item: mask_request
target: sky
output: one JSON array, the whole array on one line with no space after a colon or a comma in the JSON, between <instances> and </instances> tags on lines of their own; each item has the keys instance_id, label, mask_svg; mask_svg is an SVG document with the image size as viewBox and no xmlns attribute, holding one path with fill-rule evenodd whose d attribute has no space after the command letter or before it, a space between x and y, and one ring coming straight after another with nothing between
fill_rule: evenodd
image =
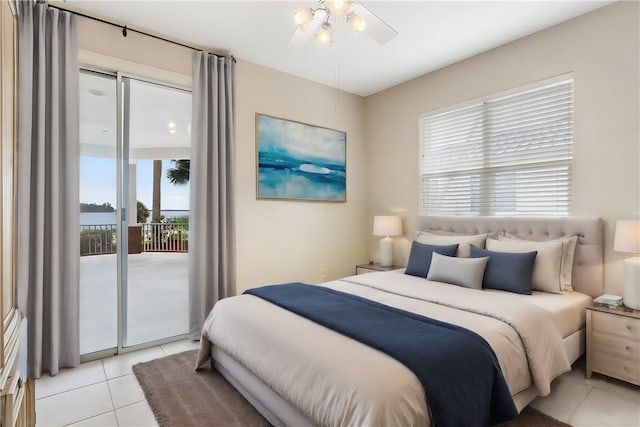
<instances>
[{"instance_id":1,"label":"sky","mask_svg":"<svg viewBox=\"0 0 640 427\"><path fill-rule=\"evenodd\" d=\"M116 160L107 158L84 156L80 157L80 202L101 204L107 202L116 207ZM189 210L189 185L178 186L169 183L166 177L166 170L172 166L171 160L163 160L163 168L161 186L161 210ZM143 202L150 210L152 206L153 160L137 160L137 200Z\"/></svg>"}]
</instances>

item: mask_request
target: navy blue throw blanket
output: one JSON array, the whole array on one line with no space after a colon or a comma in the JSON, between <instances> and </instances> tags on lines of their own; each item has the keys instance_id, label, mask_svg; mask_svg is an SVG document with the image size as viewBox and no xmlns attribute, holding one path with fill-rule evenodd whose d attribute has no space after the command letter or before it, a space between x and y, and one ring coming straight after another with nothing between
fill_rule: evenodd
<instances>
[{"instance_id":1,"label":"navy blue throw blanket","mask_svg":"<svg viewBox=\"0 0 640 427\"><path fill-rule=\"evenodd\" d=\"M319 286L294 283L250 289L244 293L254 295L387 354L407 366L419 379L425 390L433 422L438 427L462 427L489 426L515 418L518 413L494 353L486 341L476 333L457 326L388 306L357 296Z\"/></svg>"}]
</instances>

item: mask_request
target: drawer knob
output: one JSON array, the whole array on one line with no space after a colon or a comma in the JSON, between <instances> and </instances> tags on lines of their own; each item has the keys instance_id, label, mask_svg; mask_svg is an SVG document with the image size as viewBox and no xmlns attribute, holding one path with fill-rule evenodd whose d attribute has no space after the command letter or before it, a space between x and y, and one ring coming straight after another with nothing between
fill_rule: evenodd
<instances>
[{"instance_id":1,"label":"drawer knob","mask_svg":"<svg viewBox=\"0 0 640 427\"><path fill-rule=\"evenodd\" d=\"M630 346L626 345L625 348L627 351L630 351Z\"/></svg>"},{"instance_id":2,"label":"drawer knob","mask_svg":"<svg viewBox=\"0 0 640 427\"><path fill-rule=\"evenodd\" d=\"M626 325L627 330L631 331L632 328L631 325Z\"/></svg>"}]
</instances>

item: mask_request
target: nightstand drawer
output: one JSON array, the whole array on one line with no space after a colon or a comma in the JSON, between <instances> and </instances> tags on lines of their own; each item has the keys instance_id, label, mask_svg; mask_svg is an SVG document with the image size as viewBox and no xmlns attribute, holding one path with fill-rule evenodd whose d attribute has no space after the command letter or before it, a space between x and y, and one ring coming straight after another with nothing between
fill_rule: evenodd
<instances>
[{"instance_id":1,"label":"nightstand drawer","mask_svg":"<svg viewBox=\"0 0 640 427\"><path fill-rule=\"evenodd\" d=\"M638 384L640 384L640 363L634 360L619 358L611 355L611 354L598 351L592 351L592 370L608 375Z\"/></svg>"},{"instance_id":2,"label":"nightstand drawer","mask_svg":"<svg viewBox=\"0 0 640 427\"><path fill-rule=\"evenodd\" d=\"M612 353L625 359L634 360L640 362L640 342L629 339L598 332L594 332L592 336L592 343L591 343L593 351L599 352Z\"/></svg>"},{"instance_id":3,"label":"nightstand drawer","mask_svg":"<svg viewBox=\"0 0 640 427\"><path fill-rule=\"evenodd\" d=\"M636 319L623 316L612 315L605 313L593 311L592 316L592 330L604 333L618 335L624 337L630 338L636 341L640 341L640 319Z\"/></svg>"}]
</instances>

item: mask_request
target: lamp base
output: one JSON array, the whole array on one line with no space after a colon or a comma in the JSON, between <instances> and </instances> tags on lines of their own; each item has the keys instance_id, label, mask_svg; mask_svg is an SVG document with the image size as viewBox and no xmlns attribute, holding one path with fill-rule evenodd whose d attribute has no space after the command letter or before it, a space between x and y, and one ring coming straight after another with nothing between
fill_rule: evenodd
<instances>
[{"instance_id":1,"label":"lamp base","mask_svg":"<svg viewBox=\"0 0 640 427\"><path fill-rule=\"evenodd\" d=\"M640 310L640 256L629 258L624 260L624 296L623 294L624 301L624 305L635 310Z\"/></svg>"},{"instance_id":2,"label":"lamp base","mask_svg":"<svg viewBox=\"0 0 640 427\"><path fill-rule=\"evenodd\" d=\"M394 265L393 260L394 262L393 249L393 240L388 236L380 240L380 265L383 267L390 267Z\"/></svg>"}]
</instances>

